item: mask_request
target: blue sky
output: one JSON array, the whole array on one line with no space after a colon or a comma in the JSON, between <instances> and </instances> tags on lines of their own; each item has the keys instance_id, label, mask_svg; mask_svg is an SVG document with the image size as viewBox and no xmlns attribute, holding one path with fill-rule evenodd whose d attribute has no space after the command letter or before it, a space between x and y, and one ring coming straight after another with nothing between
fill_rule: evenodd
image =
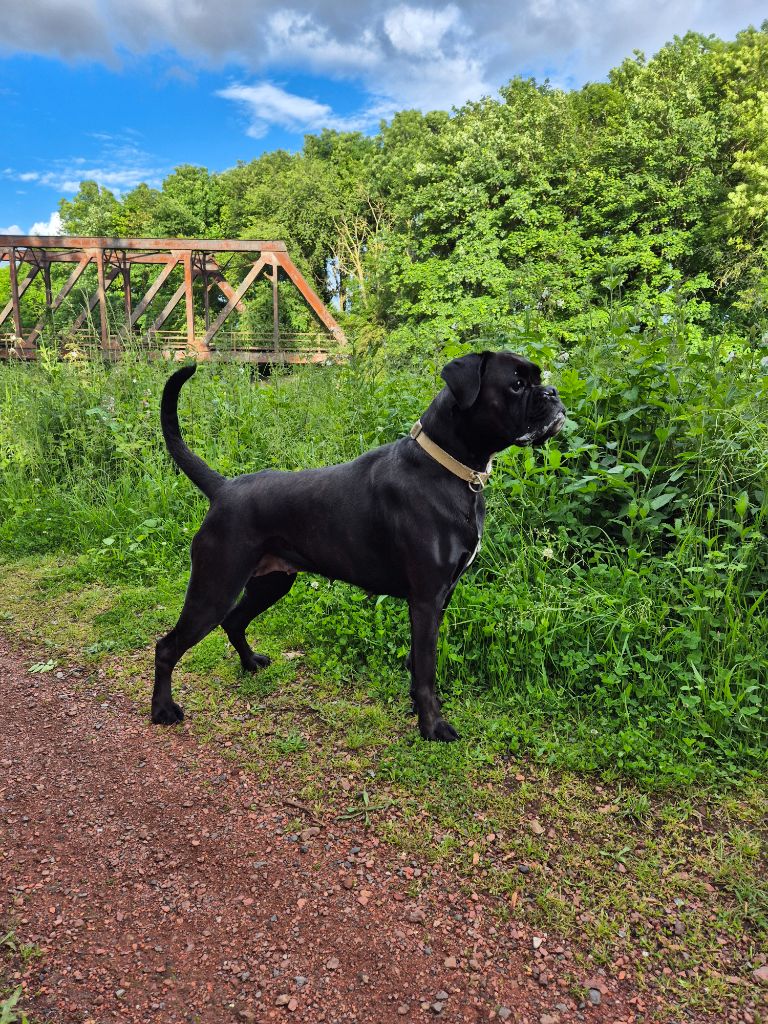
<instances>
[{"instance_id":1,"label":"blue sky","mask_svg":"<svg viewBox=\"0 0 768 1024\"><path fill-rule=\"evenodd\" d=\"M197 163L217 171L276 147L298 150L304 134L326 127L374 132L380 120L403 108L444 109L490 94L516 74L532 75L569 88L604 77L609 68L639 48L650 54L674 35L693 29L727 38L766 17L765 5L751 0L626 0L609 6L588 0L483 0L473 3L399 3L314 0L286 8L251 0L213 4L208 0L24 0L5 11L0 50L0 230L56 228L54 213L61 196L71 197L83 178L93 178L120 194L142 181L156 186L179 163Z\"/></svg>"}]
</instances>

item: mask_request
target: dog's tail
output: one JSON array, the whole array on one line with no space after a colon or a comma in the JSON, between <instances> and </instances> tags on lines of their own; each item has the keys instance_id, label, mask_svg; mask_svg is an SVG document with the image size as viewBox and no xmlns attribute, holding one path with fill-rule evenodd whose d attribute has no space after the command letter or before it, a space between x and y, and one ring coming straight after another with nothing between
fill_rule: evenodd
<instances>
[{"instance_id":1,"label":"dog's tail","mask_svg":"<svg viewBox=\"0 0 768 1024\"><path fill-rule=\"evenodd\" d=\"M183 385L196 371L196 363L184 367L173 374L166 383L162 394L160 414L162 431L169 453L176 464L209 499L213 498L227 479L214 471L198 456L191 451L182 438L179 425L177 408L179 395Z\"/></svg>"}]
</instances>

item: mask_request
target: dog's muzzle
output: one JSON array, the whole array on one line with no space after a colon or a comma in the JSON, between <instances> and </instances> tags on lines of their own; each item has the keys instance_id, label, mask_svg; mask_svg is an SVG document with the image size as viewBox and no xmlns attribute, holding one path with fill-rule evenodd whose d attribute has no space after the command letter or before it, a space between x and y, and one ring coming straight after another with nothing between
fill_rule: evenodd
<instances>
[{"instance_id":1,"label":"dog's muzzle","mask_svg":"<svg viewBox=\"0 0 768 1024\"><path fill-rule=\"evenodd\" d=\"M518 446L541 443L557 435L564 425L566 418L566 411L555 388L551 386L539 388L537 397L546 406L538 423L516 439L513 443Z\"/></svg>"}]
</instances>

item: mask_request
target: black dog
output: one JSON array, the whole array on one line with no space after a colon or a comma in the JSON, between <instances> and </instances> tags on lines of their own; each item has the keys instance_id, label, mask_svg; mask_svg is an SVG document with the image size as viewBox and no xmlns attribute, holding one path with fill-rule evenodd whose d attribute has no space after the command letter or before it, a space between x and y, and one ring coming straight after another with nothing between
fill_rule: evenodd
<instances>
[{"instance_id":1,"label":"black dog","mask_svg":"<svg viewBox=\"0 0 768 1024\"><path fill-rule=\"evenodd\" d=\"M197 368L190 365L173 374L166 384L161 403L161 424L169 453L179 467L210 500L210 508L192 544L192 570L183 610L175 627L157 643L151 720L170 725L183 719L182 709L172 700L171 673L182 655L221 623L246 670L253 671L270 663L267 657L254 653L244 635L249 622L287 593L300 570L316 573L378 593L408 599L411 625L411 695L424 739L451 741L459 736L441 714L435 691L436 643L440 621L458 580L476 552L483 529L485 505L482 494L493 454L513 445L540 444L560 431L566 414L555 387L542 386L539 367L516 354L483 352L452 360L441 372L446 384L409 436L368 452L349 463L295 472L265 470L227 480L189 450L180 435L177 410L179 391Z\"/></svg>"}]
</instances>

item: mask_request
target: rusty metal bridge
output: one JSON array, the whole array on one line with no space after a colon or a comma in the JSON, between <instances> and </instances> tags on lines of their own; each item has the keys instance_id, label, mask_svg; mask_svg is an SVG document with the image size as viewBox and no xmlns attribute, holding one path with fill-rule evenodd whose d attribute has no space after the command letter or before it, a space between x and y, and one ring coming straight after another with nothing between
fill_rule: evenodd
<instances>
[{"instance_id":1,"label":"rusty metal bridge","mask_svg":"<svg viewBox=\"0 0 768 1024\"><path fill-rule=\"evenodd\" d=\"M283 241L135 238L0 235L0 262L9 264L10 297L0 312L0 358L35 359L41 339L71 358L96 353L116 359L127 344L138 345L152 355L175 359L189 355L201 360L221 358L260 363L291 362L317 362L343 354L348 344L342 329L292 261ZM232 314L245 313L244 295L260 276L271 282L272 332L223 329ZM291 281L318 321L318 330L299 334L280 332L279 281ZM29 288L41 275L45 297L38 292L36 308L30 318ZM183 299L186 319L174 330L164 329ZM143 269L141 294L134 293L139 268L160 267L154 278ZM241 278L232 284L224 274L234 258ZM122 291L118 317L106 293ZM75 264L64 280L62 265Z\"/></svg>"}]
</instances>

